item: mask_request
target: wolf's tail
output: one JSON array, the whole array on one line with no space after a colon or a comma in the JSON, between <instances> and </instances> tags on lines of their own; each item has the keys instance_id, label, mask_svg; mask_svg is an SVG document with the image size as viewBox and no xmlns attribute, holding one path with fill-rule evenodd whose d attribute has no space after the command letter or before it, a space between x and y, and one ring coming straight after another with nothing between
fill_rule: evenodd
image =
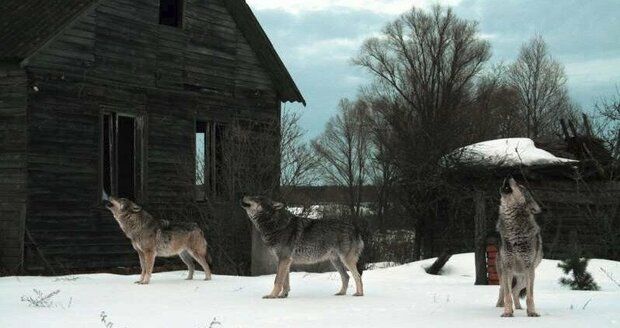
<instances>
[{"instance_id":1,"label":"wolf's tail","mask_svg":"<svg viewBox=\"0 0 620 328\"><path fill-rule=\"evenodd\" d=\"M206 259L209 266L212 271L213 269L213 261L211 256L210 253L207 253Z\"/></svg>"},{"instance_id":2,"label":"wolf's tail","mask_svg":"<svg viewBox=\"0 0 620 328\"><path fill-rule=\"evenodd\" d=\"M360 275L362 275L368 261L367 256L368 252L364 250L367 242L369 233L367 227L361 223L359 218L353 220L353 224L355 228L355 232L358 245L358 259L356 267Z\"/></svg>"},{"instance_id":3,"label":"wolf's tail","mask_svg":"<svg viewBox=\"0 0 620 328\"><path fill-rule=\"evenodd\" d=\"M196 229L199 231L201 237L204 242L204 246L206 251L206 261L212 271L213 268L213 263L209 248L208 243L206 240L204 233L205 232L201 229L200 228Z\"/></svg>"}]
</instances>

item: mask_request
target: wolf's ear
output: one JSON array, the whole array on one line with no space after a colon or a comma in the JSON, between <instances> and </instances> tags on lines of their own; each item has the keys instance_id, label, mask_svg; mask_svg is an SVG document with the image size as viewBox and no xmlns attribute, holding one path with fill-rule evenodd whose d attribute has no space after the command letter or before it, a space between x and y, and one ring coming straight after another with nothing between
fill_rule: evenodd
<instances>
[{"instance_id":1,"label":"wolf's ear","mask_svg":"<svg viewBox=\"0 0 620 328\"><path fill-rule=\"evenodd\" d=\"M283 203L279 202L272 202L272 207L276 210L280 210L284 208L286 206Z\"/></svg>"},{"instance_id":2,"label":"wolf's ear","mask_svg":"<svg viewBox=\"0 0 620 328\"><path fill-rule=\"evenodd\" d=\"M525 195L528 209L529 209L532 214L538 214L542 212L542 211L539 205L528 190L525 189Z\"/></svg>"},{"instance_id":3,"label":"wolf's ear","mask_svg":"<svg viewBox=\"0 0 620 328\"><path fill-rule=\"evenodd\" d=\"M539 205L535 200L531 199L531 201L529 205L530 210L532 214L538 214L542 212L542 211Z\"/></svg>"},{"instance_id":4,"label":"wolf's ear","mask_svg":"<svg viewBox=\"0 0 620 328\"><path fill-rule=\"evenodd\" d=\"M131 208L130 209L132 212L137 213L141 211L142 211L142 207L136 204L133 204Z\"/></svg>"}]
</instances>

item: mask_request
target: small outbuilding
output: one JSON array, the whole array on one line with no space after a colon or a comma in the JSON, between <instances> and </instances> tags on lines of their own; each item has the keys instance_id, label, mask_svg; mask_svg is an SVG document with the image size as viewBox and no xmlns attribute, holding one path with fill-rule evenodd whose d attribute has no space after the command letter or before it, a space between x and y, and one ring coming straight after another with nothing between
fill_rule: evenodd
<instances>
[{"instance_id":1,"label":"small outbuilding","mask_svg":"<svg viewBox=\"0 0 620 328\"><path fill-rule=\"evenodd\" d=\"M609 153L602 152L602 160L594 157L589 149L605 150L596 138L575 136L563 140L535 142L526 138L500 139L467 146L454 152L458 161L447 173L449 181L462 191L462 197L443 201L445 218L434 223L431 250L426 251L434 256L474 251L476 255L476 284L487 284L489 276L493 276L493 254L487 259L487 250L491 250L500 240L495 228L498 217L499 189L504 179L510 175L528 188L544 211L536 219L542 230L544 258L564 259L577 249L581 256L620 260L620 183L616 179L618 168L608 159Z\"/></svg>"}]
</instances>

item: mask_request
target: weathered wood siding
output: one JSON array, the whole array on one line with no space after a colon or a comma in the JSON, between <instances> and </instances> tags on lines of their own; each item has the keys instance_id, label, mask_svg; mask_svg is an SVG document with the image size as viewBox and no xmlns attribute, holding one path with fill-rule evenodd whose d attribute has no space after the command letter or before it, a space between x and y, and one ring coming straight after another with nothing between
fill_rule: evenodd
<instances>
[{"instance_id":1,"label":"weathered wood siding","mask_svg":"<svg viewBox=\"0 0 620 328\"><path fill-rule=\"evenodd\" d=\"M220 0L186 0L182 28L158 25L158 0L106 0L80 18L26 62L26 68L31 82L39 91L30 90L30 159L28 165L30 190L27 226L34 239L28 245L27 264L31 270L44 269L41 253L52 266L62 269L137 265L137 258L110 214L101 208L99 184L101 112L107 110L131 114L144 118L145 126L143 167L144 173L144 193L140 200L153 213L164 213L190 193L188 180L179 177L179 169L194 159L195 119L229 120L234 117L253 119L278 119L280 111L279 101L269 76L238 29ZM230 211L225 212L232 217L228 235L250 240L249 224L244 218ZM247 250L232 252L239 262L245 262L249 273L249 245Z\"/></svg>"},{"instance_id":2,"label":"weathered wood siding","mask_svg":"<svg viewBox=\"0 0 620 328\"><path fill-rule=\"evenodd\" d=\"M0 268L9 271L17 270L22 262L23 250L24 222L26 207L26 149L27 145L26 112L27 96L26 98L27 79L24 71L15 64L0 64Z\"/></svg>"},{"instance_id":3,"label":"weathered wood siding","mask_svg":"<svg viewBox=\"0 0 620 328\"><path fill-rule=\"evenodd\" d=\"M544 211L536 217L542 233L544 258L564 259L570 255L573 245L577 244L583 256L597 258L620 259L620 186L618 182L593 181L589 182L566 180L530 180L527 185L535 198ZM452 210L458 212L458 218L450 224L444 221L438 222L433 228L436 238L433 242L432 255L436 255L445 249L451 249L454 253L474 251L474 202L468 198L452 204ZM495 187L501 185L501 179L494 184L485 189L486 236L498 237L495 227L498 217L499 194Z\"/></svg>"}]
</instances>

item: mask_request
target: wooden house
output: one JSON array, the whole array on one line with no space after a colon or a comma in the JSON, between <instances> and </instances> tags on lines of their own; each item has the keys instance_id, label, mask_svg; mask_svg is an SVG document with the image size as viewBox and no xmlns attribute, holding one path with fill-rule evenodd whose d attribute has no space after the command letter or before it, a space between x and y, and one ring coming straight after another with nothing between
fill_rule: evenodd
<instances>
[{"instance_id":1,"label":"wooden house","mask_svg":"<svg viewBox=\"0 0 620 328\"><path fill-rule=\"evenodd\" d=\"M191 197L217 199L222 191L217 182L226 172L219 161L226 149L220 143L228 124L236 119L254 122L279 121L282 102L306 102L248 5L241 0L3 0L0 6L0 266L4 271L55 272L137 265L135 254L110 215L101 205L105 193L134 199L152 212L161 212L180 203L178 195L187 195L187 184L209 185ZM228 198L208 205L230 217L227 235L235 237L241 250L219 249L240 266L236 273L250 274L252 245L249 222L229 206L235 201ZM179 177L178 168L185 160L198 158L196 149L201 149L203 164L189 163L204 174L201 181Z\"/></svg>"}]
</instances>

